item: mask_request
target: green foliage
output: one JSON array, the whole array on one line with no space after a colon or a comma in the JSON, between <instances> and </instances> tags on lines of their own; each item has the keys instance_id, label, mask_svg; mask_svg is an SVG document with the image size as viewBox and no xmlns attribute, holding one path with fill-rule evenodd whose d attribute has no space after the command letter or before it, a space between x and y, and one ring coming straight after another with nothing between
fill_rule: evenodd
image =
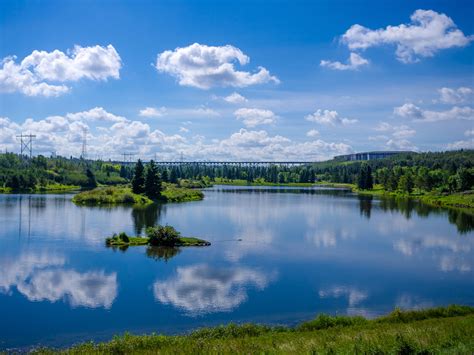
<instances>
[{"instance_id":1,"label":"green foliage","mask_svg":"<svg viewBox=\"0 0 474 355\"><path fill-rule=\"evenodd\" d=\"M40 155L32 158L22 157L13 153L0 153L0 188L7 187L15 191L43 191L48 190L47 186L54 185L58 185L75 187L80 186L84 188L93 188L99 184L110 185L127 183L128 179L121 176L121 169L120 165L98 161L85 161L81 159L59 157L49 158ZM129 168L124 168L124 175L127 170Z\"/></svg>"},{"instance_id":2,"label":"green foliage","mask_svg":"<svg viewBox=\"0 0 474 355\"><path fill-rule=\"evenodd\" d=\"M333 327L344 327L356 325L361 325L365 324L369 321L360 316L351 317L345 316L331 316L324 314L320 314L313 320L306 322L302 323L297 329L301 331L309 331L316 330L325 329Z\"/></svg>"},{"instance_id":3,"label":"green foliage","mask_svg":"<svg viewBox=\"0 0 474 355\"><path fill-rule=\"evenodd\" d=\"M366 164L362 164L362 165L358 174L357 181L357 185L359 189L363 189L364 190L373 188L373 182L372 171L370 166Z\"/></svg>"},{"instance_id":4,"label":"green foliage","mask_svg":"<svg viewBox=\"0 0 474 355\"><path fill-rule=\"evenodd\" d=\"M140 158L135 166L134 173L131 183L132 183L132 191L136 194L141 194L145 192L145 184L144 167L142 161L141 162Z\"/></svg>"},{"instance_id":5,"label":"green foliage","mask_svg":"<svg viewBox=\"0 0 474 355\"><path fill-rule=\"evenodd\" d=\"M145 181L145 194L151 199L157 199L161 197L162 185L162 181L161 181L157 166L153 160L151 160L147 167Z\"/></svg>"},{"instance_id":6,"label":"green foliage","mask_svg":"<svg viewBox=\"0 0 474 355\"><path fill-rule=\"evenodd\" d=\"M167 225L163 226L159 225L154 227L148 227L146 230L146 234L149 239L149 244L153 246L174 246L178 244L181 236L179 232L174 229L174 227Z\"/></svg>"}]
</instances>

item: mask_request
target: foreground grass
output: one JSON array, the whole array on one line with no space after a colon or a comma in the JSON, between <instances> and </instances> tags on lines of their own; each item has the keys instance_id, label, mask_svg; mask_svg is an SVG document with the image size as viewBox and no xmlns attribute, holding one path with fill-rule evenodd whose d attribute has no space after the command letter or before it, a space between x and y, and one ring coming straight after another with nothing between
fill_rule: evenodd
<instances>
[{"instance_id":1,"label":"foreground grass","mask_svg":"<svg viewBox=\"0 0 474 355\"><path fill-rule=\"evenodd\" d=\"M110 342L95 344L91 342L78 345L66 350L38 349L34 353L43 354L63 353L68 354L86 354L173 353L189 354L210 353L264 353L363 354L472 354L474 350L474 307L460 306L450 306L418 311L394 311L390 315L371 320L360 317L332 316L320 315L314 321L306 322L295 328L277 327L250 324L221 326L201 329L184 336L149 335L139 336L127 334L114 337Z\"/></svg>"},{"instance_id":2,"label":"foreground grass","mask_svg":"<svg viewBox=\"0 0 474 355\"><path fill-rule=\"evenodd\" d=\"M147 197L142 195L134 194L129 187L99 187L92 190L80 192L73 197L72 201L79 205L108 205L119 204L142 205L148 204L153 202Z\"/></svg>"}]
</instances>

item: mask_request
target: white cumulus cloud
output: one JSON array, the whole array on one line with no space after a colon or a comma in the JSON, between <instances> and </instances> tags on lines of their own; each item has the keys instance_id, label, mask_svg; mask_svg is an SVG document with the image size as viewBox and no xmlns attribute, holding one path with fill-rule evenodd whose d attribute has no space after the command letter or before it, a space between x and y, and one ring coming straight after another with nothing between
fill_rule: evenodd
<instances>
[{"instance_id":1,"label":"white cumulus cloud","mask_svg":"<svg viewBox=\"0 0 474 355\"><path fill-rule=\"evenodd\" d=\"M424 110L417 106L412 103L407 103L403 105L395 108L394 111L395 114L402 117L415 120L421 122L435 122L440 121L460 119L467 120L474 120L474 109L470 107L466 106L462 107L455 106L448 110L442 111L436 111Z\"/></svg>"},{"instance_id":2,"label":"white cumulus cloud","mask_svg":"<svg viewBox=\"0 0 474 355\"><path fill-rule=\"evenodd\" d=\"M122 64L120 56L112 45L104 47L98 45L90 47L76 46L67 54L58 50L50 52L35 50L18 64L16 62L16 57L12 56L4 58L1 63L0 76L0 92L12 93L19 92L29 96L43 96L48 97L61 95L68 92L71 88L61 83L77 81L82 79L99 80L106 80L110 78L119 79Z\"/></svg>"},{"instance_id":3,"label":"white cumulus cloud","mask_svg":"<svg viewBox=\"0 0 474 355\"><path fill-rule=\"evenodd\" d=\"M306 134L306 136L311 137L315 137L319 135L319 131L315 129L313 129L309 130Z\"/></svg>"},{"instance_id":4,"label":"white cumulus cloud","mask_svg":"<svg viewBox=\"0 0 474 355\"><path fill-rule=\"evenodd\" d=\"M443 103L450 104L456 104L463 103L468 101L472 101L474 92L471 88L465 87L460 87L455 89L444 87L438 90L440 96L439 100Z\"/></svg>"},{"instance_id":5,"label":"white cumulus cloud","mask_svg":"<svg viewBox=\"0 0 474 355\"><path fill-rule=\"evenodd\" d=\"M226 102L234 104L239 104L244 103L248 101L245 97L240 94L236 92L233 93L223 98Z\"/></svg>"},{"instance_id":6,"label":"white cumulus cloud","mask_svg":"<svg viewBox=\"0 0 474 355\"><path fill-rule=\"evenodd\" d=\"M431 57L441 50L456 47L462 47L466 46L473 40L473 36L467 36L459 29L451 18L444 14L431 10L427 10L417 9L410 17L411 22L407 24L403 24L372 30L358 24L351 26L342 37L342 42L346 44L350 50L363 50L372 47L391 44L396 46L396 55L398 60L404 63L416 62L421 57Z\"/></svg>"},{"instance_id":7,"label":"white cumulus cloud","mask_svg":"<svg viewBox=\"0 0 474 355\"><path fill-rule=\"evenodd\" d=\"M233 113L238 120L242 120L246 127L254 127L258 125L262 125L275 123L277 117L272 111L268 110L252 108L240 108Z\"/></svg>"},{"instance_id":8,"label":"white cumulus cloud","mask_svg":"<svg viewBox=\"0 0 474 355\"><path fill-rule=\"evenodd\" d=\"M237 63L243 66L249 63L250 59L239 49L231 45L219 46L209 46L195 43L186 47L179 47L174 50L168 50L158 54L156 65L158 71L169 74L177 78L180 85L196 87L202 89L208 89L212 87L243 87L270 82L279 83L279 79L277 77L270 75L269 71L263 67L259 67L257 72L253 73L236 70L235 65Z\"/></svg>"},{"instance_id":9,"label":"white cumulus cloud","mask_svg":"<svg viewBox=\"0 0 474 355\"><path fill-rule=\"evenodd\" d=\"M142 108L139 112L139 115L143 117L156 118L166 115L167 111L168 110L164 107L157 108L153 107L147 107L143 109Z\"/></svg>"},{"instance_id":10,"label":"white cumulus cloud","mask_svg":"<svg viewBox=\"0 0 474 355\"><path fill-rule=\"evenodd\" d=\"M358 54L351 51L348 63L345 64L338 61L334 61L322 60L321 59L320 66L324 67L327 67L334 70L355 70L359 69L359 67L370 64L369 63L369 61Z\"/></svg>"},{"instance_id":11,"label":"white cumulus cloud","mask_svg":"<svg viewBox=\"0 0 474 355\"><path fill-rule=\"evenodd\" d=\"M315 122L319 124L330 125L334 126L337 125L344 125L353 124L359 121L356 119L352 119L340 117L337 111L333 110L325 110L319 109L313 113L306 116L305 119L311 122Z\"/></svg>"}]
</instances>

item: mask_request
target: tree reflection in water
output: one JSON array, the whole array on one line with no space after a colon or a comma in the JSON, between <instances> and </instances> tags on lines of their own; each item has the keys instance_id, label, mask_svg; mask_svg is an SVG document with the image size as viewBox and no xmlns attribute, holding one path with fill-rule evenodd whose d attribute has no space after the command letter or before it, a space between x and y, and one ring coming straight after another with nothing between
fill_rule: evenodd
<instances>
[{"instance_id":1,"label":"tree reflection in water","mask_svg":"<svg viewBox=\"0 0 474 355\"><path fill-rule=\"evenodd\" d=\"M181 249L176 247L166 247L152 246L148 246L146 250L146 255L151 258L158 261L164 261L166 262L181 252Z\"/></svg>"},{"instance_id":2,"label":"tree reflection in water","mask_svg":"<svg viewBox=\"0 0 474 355\"><path fill-rule=\"evenodd\" d=\"M155 226L158 222L161 214L164 209L162 204L155 203L142 207L134 207L132 210L132 217L134 224L135 231L136 235L140 235L148 227Z\"/></svg>"}]
</instances>

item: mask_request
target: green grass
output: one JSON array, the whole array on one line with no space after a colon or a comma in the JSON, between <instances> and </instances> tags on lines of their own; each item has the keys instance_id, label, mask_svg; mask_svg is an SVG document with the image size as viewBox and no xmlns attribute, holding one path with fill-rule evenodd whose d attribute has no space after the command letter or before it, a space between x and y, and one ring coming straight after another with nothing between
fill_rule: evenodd
<instances>
[{"instance_id":1,"label":"green grass","mask_svg":"<svg viewBox=\"0 0 474 355\"><path fill-rule=\"evenodd\" d=\"M84 191L77 194L73 197L72 201L79 205L111 205L118 204L141 205L145 205L153 202L147 197L142 195L134 194L130 188L126 187L99 187L89 191Z\"/></svg>"},{"instance_id":2,"label":"green grass","mask_svg":"<svg viewBox=\"0 0 474 355\"><path fill-rule=\"evenodd\" d=\"M69 354L153 354L157 353L168 354L205 354L210 353L229 354L237 353L254 354L258 353L295 354L472 354L474 350L474 307L462 306L451 306L415 311L403 311L397 310L386 316L371 320L362 317L332 316L321 315L312 321L306 322L294 328L250 324L221 326L197 330L187 335L176 336L156 335L132 335L127 333L121 336L115 336L110 342L95 344L91 342L78 345L66 350L40 349L34 351L39 354L52 354L58 352Z\"/></svg>"},{"instance_id":3,"label":"green grass","mask_svg":"<svg viewBox=\"0 0 474 355\"><path fill-rule=\"evenodd\" d=\"M164 190L163 188L162 195L163 199L169 202L181 202L198 201L203 199L204 195L202 191L195 189L188 188L184 187L178 187L173 184L168 184L163 184Z\"/></svg>"},{"instance_id":4,"label":"green grass","mask_svg":"<svg viewBox=\"0 0 474 355\"><path fill-rule=\"evenodd\" d=\"M128 237L129 241L125 241L117 236L118 237L112 237L106 238L106 246L132 246L149 245L149 237ZM178 242L174 246L178 247L195 246L206 246L210 245L210 243L202 239L197 238L193 237L180 237Z\"/></svg>"}]
</instances>

